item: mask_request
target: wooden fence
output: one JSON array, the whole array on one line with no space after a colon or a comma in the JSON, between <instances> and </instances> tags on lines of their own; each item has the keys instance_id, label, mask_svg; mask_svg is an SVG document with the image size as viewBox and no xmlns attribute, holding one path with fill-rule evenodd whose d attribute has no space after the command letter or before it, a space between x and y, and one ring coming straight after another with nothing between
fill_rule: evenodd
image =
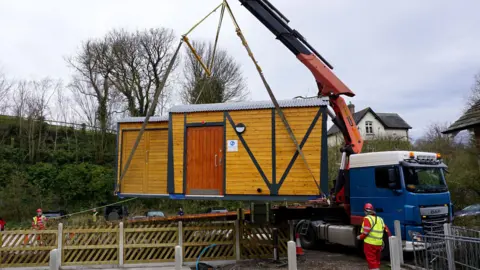
<instances>
[{"instance_id":1,"label":"wooden fence","mask_svg":"<svg viewBox=\"0 0 480 270\"><path fill-rule=\"evenodd\" d=\"M18 230L16 231L6 231L0 232L0 267L33 266L48 265L49 261L49 251L58 247L57 237L58 233L56 230L45 230L41 231L25 230Z\"/></svg>"},{"instance_id":2,"label":"wooden fence","mask_svg":"<svg viewBox=\"0 0 480 270\"><path fill-rule=\"evenodd\" d=\"M184 261L193 263L204 252L201 256L201 261L224 260L236 260L273 257L273 227L254 225L238 221L215 221L213 222L177 222L149 224L121 224L106 226L71 228L63 228L62 224L58 225L58 230L45 230L41 231L25 230L17 230L0 232L0 267L35 266L48 266L50 250L57 249L61 251L61 265L65 266L84 265L118 265L174 262L175 254L175 246L180 245L183 250ZM288 230L280 229L278 233L278 249L280 256L286 256L287 252Z\"/></svg>"}]
</instances>

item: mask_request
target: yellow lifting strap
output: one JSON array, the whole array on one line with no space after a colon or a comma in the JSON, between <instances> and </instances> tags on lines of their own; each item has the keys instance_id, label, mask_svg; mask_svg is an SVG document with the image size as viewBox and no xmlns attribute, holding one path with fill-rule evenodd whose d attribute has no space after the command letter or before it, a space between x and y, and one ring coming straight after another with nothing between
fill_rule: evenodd
<instances>
[{"instance_id":1,"label":"yellow lifting strap","mask_svg":"<svg viewBox=\"0 0 480 270\"><path fill-rule=\"evenodd\" d=\"M237 34L241 40L249 55L255 65L265 87L273 103L278 114L285 126L289 134L305 164L307 168L317 187L320 188L319 184L308 163L302 149L301 149L295 136L291 128L270 87L266 80L264 75L249 46L235 18L229 5L226 0L224 0L224 3L236 29Z\"/></svg>"},{"instance_id":2,"label":"yellow lifting strap","mask_svg":"<svg viewBox=\"0 0 480 270\"><path fill-rule=\"evenodd\" d=\"M188 31L182 36L182 38L190 49L192 53L205 71L208 77L212 76L212 71L214 60L216 49L218 42L219 35L223 19L224 12L225 8L225 5L223 1L221 4L220 4L198 22ZM215 12L219 9L221 7L221 11L219 23L217 29L214 47L211 58L210 64L207 66L203 61L193 46L189 41L189 40L187 36L206 19Z\"/></svg>"},{"instance_id":3,"label":"yellow lifting strap","mask_svg":"<svg viewBox=\"0 0 480 270\"><path fill-rule=\"evenodd\" d=\"M222 25L225 8L225 3L223 2L213 10L192 27L187 33L182 36L182 39L187 45L194 56L200 64L209 78L212 76L216 51L221 27ZM207 18L219 9L221 6L221 11L216 33L215 40L210 62L208 66L204 63L201 57L193 46L189 41L187 35L189 34L197 27ZM197 104L205 88L205 84L204 83L194 103Z\"/></svg>"},{"instance_id":4,"label":"yellow lifting strap","mask_svg":"<svg viewBox=\"0 0 480 270\"><path fill-rule=\"evenodd\" d=\"M202 60L200 56L192 45L189 41L188 37L185 34L182 38L184 42L185 42L192 52L192 53L196 58L207 74L208 77L212 76L211 75L211 73L209 69Z\"/></svg>"},{"instance_id":5,"label":"yellow lifting strap","mask_svg":"<svg viewBox=\"0 0 480 270\"><path fill-rule=\"evenodd\" d=\"M189 34L197 27L206 19L212 14L217 11L220 7L224 6L224 4L223 2L220 4L215 8L208 14L198 22L184 34L185 36Z\"/></svg>"},{"instance_id":6,"label":"yellow lifting strap","mask_svg":"<svg viewBox=\"0 0 480 270\"><path fill-rule=\"evenodd\" d=\"M212 53L211 61L209 67L210 71L212 71L214 62L215 55L219 37L220 31L222 25L225 8L225 6L223 2L222 1L222 6L220 16L216 34L214 46Z\"/></svg>"}]
</instances>

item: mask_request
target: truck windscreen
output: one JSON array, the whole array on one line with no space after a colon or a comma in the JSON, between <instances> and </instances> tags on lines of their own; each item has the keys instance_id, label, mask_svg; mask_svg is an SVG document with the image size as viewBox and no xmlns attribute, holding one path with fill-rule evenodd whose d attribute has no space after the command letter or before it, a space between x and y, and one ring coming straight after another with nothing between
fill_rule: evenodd
<instances>
[{"instance_id":1,"label":"truck windscreen","mask_svg":"<svg viewBox=\"0 0 480 270\"><path fill-rule=\"evenodd\" d=\"M444 192L448 191L442 172L442 168L407 166L409 167L403 167L403 172L405 183L406 189L411 192L420 193L433 193Z\"/></svg>"}]
</instances>

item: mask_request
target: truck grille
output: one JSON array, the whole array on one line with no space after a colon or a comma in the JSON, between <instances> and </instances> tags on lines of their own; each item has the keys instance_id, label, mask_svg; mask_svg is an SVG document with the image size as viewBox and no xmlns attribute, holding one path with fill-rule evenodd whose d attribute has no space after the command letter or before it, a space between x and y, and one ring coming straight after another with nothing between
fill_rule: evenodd
<instances>
[{"instance_id":1,"label":"truck grille","mask_svg":"<svg viewBox=\"0 0 480 270\"><path fill-rule=\"evenodd\" d=\"M448 222L448 214L444 215L430 216L423 216L422 219L422 223L423 229L425 234L444 234L444 229L443 224Z\"/></svg>"}]
</instances>

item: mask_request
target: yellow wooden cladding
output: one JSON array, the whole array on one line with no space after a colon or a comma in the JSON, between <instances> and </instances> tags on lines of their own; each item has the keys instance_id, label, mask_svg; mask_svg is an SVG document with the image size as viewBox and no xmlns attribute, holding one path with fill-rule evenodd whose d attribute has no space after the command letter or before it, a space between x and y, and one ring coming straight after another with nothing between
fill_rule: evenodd
<instances>
[{"instance_id":1,"label":"yellow wooden cladding","mask_svg":"<svg viewBox=\"0 0 480 270\"><path fill-rule=\"evenodd\" d=\"M319 194L319 189L321 169L322 136L326 136L326 130L322 130L322 117L319 113L320 107L309 107L283 108L284 113L297 139L299 145L309 131L310 133L302 149L312 172L310 173L301 156L298 154L293 164L289 166L296 152L296 148L278 114L272 109L181 113L171 113L171 123L165 122L150 123L147 128L133 158L120 190L122 194L168 195L169 188L173 189L175 194L184 194L184 150L185 144L186 126L191 124L208 126L213 123L218 126L224 124L225 144L225 195L269 196L276 193L280 196L310 196ZM135 141L142 123L121 123L119 135L119 174L124 166ZM241 134L246 145L242 143L240 138L230 123L229 118L236 124L243 123L246 127L246 131ZM236 140L238 144L238 151L229 152L226 145L229 140ZM173 161L170 168L168 164L169 157ZM274 131L271 125L274 118ZM313 121L317 117L316 123L312 126ZM172 129L169 136L168 127ZM168 179L169 174L174 179ZM272 152L273 143L276 145ZM252 158L246 148L251 152ZM169 183L174 187L169 187Z\"/></svg>"},{"instance_id":2,"label":"yellow wooden cladding","mask_svg":"<svg viewBox=\"0 0 480 270\"><path fill-rule=\"evenodd\" d=\"M167 176L168 144L168 122L156 122L148 124L133 157L120 188L121 193L132 194L167 194ZM118 139L118 160L117 179L119 179L121 174L139 133L142 123L121 123L119 126Z\"/></svg>"},{"instance_id":3,"label":"yellow wooden cladding","mask_svg":"<svg viewBox=\"0 0 480 270\"><path fill-rule=\"evenodd\" d=\"M237 136L235 130L227 120L226 127L226 140L238 140L238 152L226 152L226 193L228 194L270 195L270 191L263 180L261 175L252 161L249 155ZM244 111L235 111L229 112L230 116L235 123L242 123L246 126L246 130L242 135L250 150L254 156L268 179L271 179L272 173L272 145L271 141L272 135L271 123L272 111L268 110ZM256 191L260 188L261 192Z\"/></svg>"},{"instance_id":4,"label":"yellow wooden cladding","mask_svg":"<svg viewBox=\"0 0 480 270\"><path fill-rule=\"evenodd\" d=\"M299 155L285 179L279 191L279 195L315 195L319 193L315 183L320 184L321 148L322 132L322 119L320 118L315 125L302 149L308 163L316 180L311 175L301 156ZM295 152L296 148L287 132L285 127L277 113L276 116L276 155L277 183L283 175ZM288 121L299 144L303 139L318 112L318 108L289 108L283 110Z\"/></svg>"},{"instance_id":5,"label":"yellow wooden cladding","mask_svg":"<svg viewBox=\"0 0 480 270\"><path fill-rule=\"evenodd\" d=\"M322 125L322 119L319 118L302 149L315 178L313 179L300 155L288 173L279 191L279 195L315 195L319 193L314 180L319 184L320 180ZM242 111L228 112L235 123L244 123L247 129L242 135L250 150L267 178L269 183L273 183L272 169L273 165L272 150L272 110ZM226 163L226 189L228 194L269 195L270 192L256 167L238 138L233 127L227 122L227 140L238 140L239 147L238 152L227 152ZM297 149L296 148L279 116L275 113L275 146L276 154L275 183L279 183ZM299 144L303 139L318 112L318 107L311 108L290 108L282 109Z\"/></svg>"},{"instance_id":6,"label":"yellow wooden cladding","mask_svg":"<svg viewBox=\"0 0 480 270\"><path fill-rule=\"evenodd\" d=\"M172 124L173 144L173 149L174 167L173 165L174 173L174 189L175 193L183 193L183 158L184 152L183 154L184 144L184 134L185 126L184 128L185 123L183 114L172 114L172 121L171 126Z\"/></svg>"},{"instance_id":7,"label":"yellow wooden cladding","mask_svg":"<svg viewBox=\"0 0 480 270\"><path fill-rule=\"evenodd\" d=\"M188 113L187 116L187 123L199 123L206 122L204 123L215 122L223 122L223 112L219 111L221 112L202 112Z\"/></svg>"}]
</instances>

